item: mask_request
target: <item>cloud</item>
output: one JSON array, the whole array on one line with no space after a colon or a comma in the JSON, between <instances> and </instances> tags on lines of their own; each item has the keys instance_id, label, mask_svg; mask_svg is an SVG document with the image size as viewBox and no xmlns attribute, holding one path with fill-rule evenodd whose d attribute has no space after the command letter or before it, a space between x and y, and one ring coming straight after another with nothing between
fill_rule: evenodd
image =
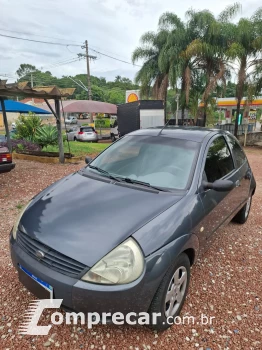
<instances>
[{"instance_id":1,"label":"cloud","mask_svg":"<svg viewBox=\"0 0 262 350\"><path fill-rule=\"evenodd\" d=\"M198 9L207 9L217 14L233 1L229 0L222 0L213 3L208 0L185 0L178 5L174 0L78 0L71 1L56 0L1 0L1 14L0 33L9 35L54 42L78 44L79 47L70 46L66 47L36 43L0 37L0 53L5 57L0 57L0 73L6 73L15 72L21 63L28 63L50 70L53 74L58 76L81 73L86 73L86 65L84 61L53 67L54 64L73 57L77 57L77 53L83 53L81 46L87 38L91 54L97 56L97 60L91 63L91 74L103 74L109 77L118 72L133 79L138 68L109 58L92 51L93 49L126 61L131 62L131 54L139 43L139 39L144 32L151 30L157 30L158 19L163 12L172 11L183 18L186 10L191 7ZM251 15L260 4L260 0L243 0L243 15ZM2 29L14 31L19 33L4 32ZM23 33L35 34L35 36L24 35Z\"/></svg>"}]
</instances>

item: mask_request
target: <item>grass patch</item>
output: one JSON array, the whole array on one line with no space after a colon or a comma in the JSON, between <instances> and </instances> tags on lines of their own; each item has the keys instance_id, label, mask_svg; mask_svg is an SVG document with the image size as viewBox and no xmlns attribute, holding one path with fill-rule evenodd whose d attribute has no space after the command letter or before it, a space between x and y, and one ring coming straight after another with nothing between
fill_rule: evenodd
<instances>
[{"instance_id":1,"label":"grass patch","mask_svg":"<svg viewBox=\"0 0 262 350\"><path fill-rule=\"evenodd\" d=\"M16 208L20 210L24 207L24 204L20 203L16 205Z\"/></svg>"},{"instance_id":2,"label":"grass patch","mask_svg":"<svg viewBox=\"0 0 262 350\"><path fill-rule=\"evenodd\" d=\"M100 153L110 145L109 143L97 143L79 142L71 141L70 143L69 141L70 149L71 153L77 156L95 155ZM59 151L58 146L48 146L43 149L43 151L52 152L57 152ZM66 141L64 144L64 150L65 152L69 152L68 145Z\"/></svg>"}]
</instances>

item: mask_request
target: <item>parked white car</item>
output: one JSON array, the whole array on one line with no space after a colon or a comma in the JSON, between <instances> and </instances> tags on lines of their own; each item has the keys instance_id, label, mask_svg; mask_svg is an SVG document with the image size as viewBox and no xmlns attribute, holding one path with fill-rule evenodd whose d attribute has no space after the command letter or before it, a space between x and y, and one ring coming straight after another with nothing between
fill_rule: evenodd
<instances>
[{"instance_id":1,"label":"parked white car","mask_svg":"<svg viewBox=\"0 0 262 350\"><path fill-rule=\"evenodd\" d=\"M70 116L66 118L65 121L66 124L77 124L77 118L74 116Z\"/></svg>"},{"instance_id":2,"label":"parked white car","mask_svg":"<svg viewBox=\"0 0 262 350\"><path fill-rule=\"evenodd\" d=\"M76 126L74 127L73 127L66 131L67 139L69 141L77 141L77 140L76 136L80 129Z\"/></svg>"},{"instance_id":3,"label":"parked white car","mask_svg":"<svg viewBox=\"0 0 262 350\"><path fill-rule=\"evenodd\" d=\"M98 135L94 128L90 126L83 126L85 127L80 127L80 129L78 133L76 135L76 139L79 141L96 142L98 142Z\"/></svg>"}]
</instances>

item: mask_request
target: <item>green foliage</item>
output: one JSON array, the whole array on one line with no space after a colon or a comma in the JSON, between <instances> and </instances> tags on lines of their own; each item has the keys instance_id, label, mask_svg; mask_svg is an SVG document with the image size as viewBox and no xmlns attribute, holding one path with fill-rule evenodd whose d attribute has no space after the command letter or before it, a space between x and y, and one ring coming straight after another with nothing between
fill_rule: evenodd
<instances>
[{"instance_id":1,"label":"green foliage","mask_svg":"<svg viewBox=\"0 0 262 350\"><path fill-rule=\"evenodd\" d=\"M91 82L92 100L113 103L125 103L125 90L133 90L140 89L138 85L133 83L129 78L118 76L117 75L114 81L108 81L103 77L90 76ZM55 85L61 88L66 88L71 87L75 88L75 91L71 98L74 99L83 100L88 99L88 93L75 83L68 77L64 76L61 79L54 76L48 71L44 72L29 64L21 64L17 72L19 77L18 82L27 81L31 82L31 74L32 74L34 86L44 86ZM72 78L76 81L81 81L87 87L87 78L86 74L78 74Z\"/></svg>"},{"instance_id":2,"label":"green foliage","mask_svg":"<svg viewBox=\"0 0 262 350\"><path fill-rule=\"evenodd\" d=\"M56 127L51 125L44 125L42 126L37 128L37 130L35 135L35 139L38 144L43 148L44 147L57 145L58 143L58 132Z\"/></svg>"},{"instance_id":3,"label":"green foliage","mask_svg":"<svg viewBox=\"0 0 262 350\"><path fill-rule=\"evenodd\" d=\"M17 150L22 151L24 150L24 145L22 144L18 144L17 146Z\"/></svg>"},{"instance_id":4,"label":"green foliage","mask_svg":"<svg viewBox=\"0 0 262 350\"><path fill-rule=\"evenodd\" d=\"M108 118L102 118L100 119L96 119L95 122L95 128L110 128L110 119Z\"/></svg>"},{"instance_id":5,"label":"green foliage","mask_svg":"<svg viewBox=\"0 0 262 350\"><path fill-rule=\"evenodd\" d=\"M109 90L107 94L107 102L109 102L115 104L120 104L125 102L125 91L121 90L117 88L115 88L110 90Z\"/></svg>"},{"instance_id":6,"label":"green foliage","mask_svg":"<svg viewBox=\"0 0 262 350\"><path fill-rule=\"evenodd\" d=\"M19 68L16 72L19 77L19 78L24 77L28 77L28 81L29 79L30 77L31 79L30 73L35 72L39 72L39 70L37 70L35 66L28 64L21 64Z\"/></svg>"},{"instance_id":7,"label":"green foliage","mask_svg":"<svg viewBox=\"0 0 262 350\"><path fill-rule=\"evenodd\" d=\"M35 140L35 136L37 129L41 126L42 122L41 118L37 116L33 113L29 113L28 116L22 115L19 116L16 122L16 133L15 138L18 139L22 139L34 142Z\"/></svg>"},{"instance_id":8,"label":"green foliage","mask_svg":"<svg viewBox=\"0 0 262 350\"><path fill-rule=\"evenodd\" d=\"M85 156L89 155L93 157L100 153L101 152L109 146L111 144L105 143L95 143L81 142L77 142L71 141L70 143L70 147L71 153L75 155L76 156ZM56 146L47 146L45 150L46 151L54 152L58 152L58 145L54 145ZM66 141L64 144L64 148L65 152L69 152L68 144Z\"/></svg>"}]
</instances>

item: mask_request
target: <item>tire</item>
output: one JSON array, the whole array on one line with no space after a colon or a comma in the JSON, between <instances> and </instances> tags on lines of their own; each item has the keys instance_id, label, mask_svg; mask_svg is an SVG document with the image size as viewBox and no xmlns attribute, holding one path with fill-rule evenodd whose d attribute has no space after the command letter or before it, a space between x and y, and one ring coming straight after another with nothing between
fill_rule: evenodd
<instances>
[{"instance_id":1,"label":"tire","mask_svg":"<svg viewBox=\"0 0 262 350\"><path fill-rule=\"evenodd\" d=\"M251 207L252 201L252 194L250 194L248 199L246 203L243 208L239 211L233 219L233 221L239 224L243 224L247 221Z\"/></svg>"},{"instance_id":2,"label":"tire","mask_svg":"<svg viewBox=\"0 0 262 350\"><path fill-rule=\"evenodd\" d=\"M163 278L157 290L150 306L149 311L151 322L150 328L155 330L162 331L170 327L173 323L176 316L178 316L182 308L188 291L190 278L190 262L188 256L183 252L170 267ZM177 272L180 277L184 276L183 282L174 289L174 279ZM153 324L153 313L161 313L161 316L156 317L157 323ZM178 297L177 290L178 287L181 292ZM171 299L167 302L166 300L172 295ZM175 298L175 304L172 303ZM169 318L167 323L167 317ZM168 289L169 291L169 297L168 294Z\"/></svg>"},{"instance_id":3,"label":"tire","mask_svg":"<svg viewBox=\"0 0 262 350\"><path fill-rule=\"evenodd\" d=\"M77 139L78 138L74 137L74 141L77 141Z\"/></svg>"},{"instance_id":4,"label":"tire","mask_svg":"<svg viewBox=\"0 0 262 350\"><path fill-rule=\"evenodd\" d=\"M111 141L114 142L116 141L115 135L113 134L111 134Z\"/></svg>"}]
</instances>

